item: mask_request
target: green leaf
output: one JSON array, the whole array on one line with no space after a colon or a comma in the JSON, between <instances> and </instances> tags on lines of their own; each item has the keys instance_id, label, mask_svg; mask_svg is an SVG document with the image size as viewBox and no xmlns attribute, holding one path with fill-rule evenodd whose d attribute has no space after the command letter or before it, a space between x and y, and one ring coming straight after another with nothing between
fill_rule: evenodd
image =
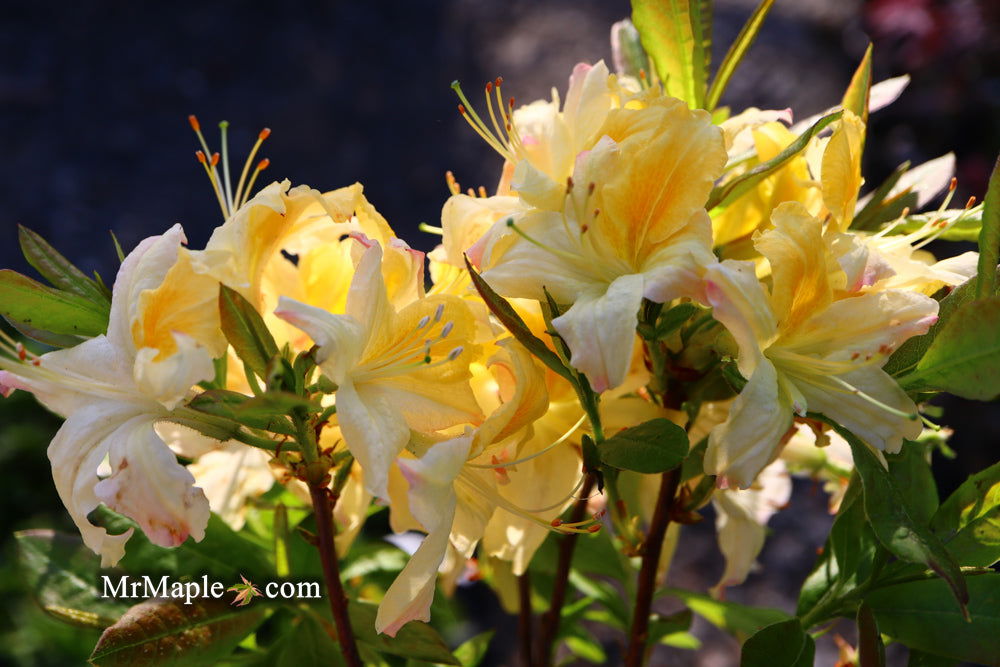
<instances>
[{"instance_id":1,"label":"green leaf","mask_svg":"<svg viewBox=\"0 0 1000 667\"><path fill-rule=\"evenodd\" d=\"M815 643L811 636L806 634L797 618L794 618L767 626L753 635L742 646L740 667L812 667L815 651Z\"/></svg>"},{"instance_id":2,"label":"green leaf","mask_svg":"<svg viewBox=\"0 0 1000 667\"><path fill-rule=\"evenodd\" d=\"M865 597L865 602L871 607L882 633L912 648L952 659L992 665L1000 664L1000 574L986 574L968 578L970 623L949 601L950 592L946 583L938 579L907 582L871 591Z\"/></svg>"},{"instance_id":3,"label":"green leaf","mask_svg":"<svg viewBox=\"0 0 1000 667\"><path fill-rule=\"evenodd\" d=\"M908 371L915 369L937 336L951 318L961 307L975 299L976 281L969 280L955 288L940 301L937 321L926 334L908 339L892 354L882 370L897 378Z\"/></svg>"},{"instance_id":4,"label":"green leaf","mask_svg":"<svg viewBox=\"0 0 1000 667\"><path fill-rule=\"evenodd\" d=\"M126 545L126 553L117 568L136 575L152 575L169 574L174 576L207 574L221 581L236 580L241 573L252 579L274 577L274 571L269 552L235 532L214 513L210 515L204 538L199 543L190 538L176 548L161 547L150 542L132 520L101 505L88 516L92 522L105 528L112 534L119 534L131 528L137 529Z\"/></svg>"},{"instance_id":5,"label":"green leaf","mask_svg":"<svg viewBox=\"0 0 1000 667\"><path fill-rule=\"evenodd\" d=\"M890 473L896 481L896 485L904 499L914 521L920 525L928 525L939 505L938 493L928 456L928 446L919 442L905 441L899 453L886 455Z\"/></svg>"},{"instance_id":6,"label":"green leaf","mask_svg":"<svg viewBox=\"0 0 1000 667\"><path fill-rule=\"evenodd\" d=\"M938 509L931 521L931 527L945 542L948 549L961 566L988 567L1000 560L1000 462L969 477Z\"/></svg>"},{"instance_id":7,"label":"green leaf","mask_svg":"<svg viewBox=\"0 0 1000 667\"><path fill-rule=\"evenodd\" d=\"M804 133L772 159L757 165L743 174L713 189L706 204L706 209L711 210L719 206L725 205L752 189L760 182L782 167L787 161L805 149L810 140L829 125L841 118L844 112L838 111L822 117Z\"/></svg>"},{"instance_id":8,"label":"green leaf","mask_svg":"<svg viewBox=\"0 0 1000 667\"><path fill-rule=\"evenodd\" d=\"M877 228L880 223L898 218L905 207L911 206L911 210L915 208L915 195L909 198L913 205L905 201L909 193L905 191L894 196L892 192L899 181L909 168L911 164L907 161L898 166L878 187L867 196L862 208L855 215L850 226L854 230L869 230Z\"/></svg>"},{"instance_id":9,"label":"green leaf","mask_svg":"<svg viewBox=\"0 0 1000 667\"><path fill-rule=\"evenodd\" d=\"M703 8L699 0L632 0L632 20L640 34L643 47L652 61L668 95L682 99L694 108L703 108L707 74L707 64L710 54L706 50L704 37Z\"/></svg>"},{"instance_id":10,"label":"green leaf","mask_svg":"<svg viewBox=\"0 0 1000 667\"><path fill-rule=\"evenodd\" d=\"M908 667L954 667L959 663L955 660L910 648L907 664Z\"/></svg>"},{"instance_id":11,"label":"green leaf","mask_svg":"<svg viewBox=\"0 0 1000 667\"><path fill-rule=\"evenodd\" d=\"M964 398L989 400L1000 394L1000 338L995 334L1000 328L1000 296L992 296L965 304L951 316L935 337L913 372L900 379L900 385L909 390L921 390L932 389L943 390Z\"/></svg>"},{"instance_id":12,"label":"green leaf","mask_svg":"<svg viewBox=\"0 0 1000 667\"><path fill-rule=\"evenodd\" d=\"M679 612L665 616L654 614L649 623L648 632L648 642L653 643L657 643L667 636L689 631L693 618L693 612L689 609L685 609Z\"/></svg>"},{"instance_id":13,"label":"green leaf","mask_svg":"<svg viewBox=\"0 0 1000 667\"><path fill-rule=\"evenodd\" d=\"M657 321L654 331L653 340L664 340L683 325L693 315L701 310L698 306L689 302L679 304L663 313Z\"/></svg>"},{"instance_id":14,"label":"green leaf","mask_svg":"<svg viewBox=\"0 0 1000 667\"><path fill-rule=\"evenodd\" d=\"M358 641L367 643L380 652L392 655L435 663L454 665L461 664L452 654L447 645L434 628L423 622L410 622L403 626L394 638L375 633L375 622L377 611L377 605L359 601L349 601L348 610L352 628Z\"/></svg>"},{"instance_id":15,"label":"green leaf","mask_svg":"<svg viewBox=\"0 0 1000 667\"><path fill-rule=\"evenodd\" d=\"M27 277L4 268L0 273L0 314L11 321L59 335L94 337L105 333L108 325L108 308L99 306L85 297L45 286Z\"/></svg>"},{"instance_id":16,"label":"green leaf","mask_svg":"<svg viewBox=\"0 0 1000 667\"><path fill-rule=\"evenodd\" d=\"M110 301L100 286L71 263L39 235L26 227L19 225L19 241L24 256L33 267L56 288L73 293L110 310Z\"/></svg>"},{"instance_id":17,"label":"green leaf","mask_svg":"<svg viewBox=\"0 0 1000 667\"><path fill-rule=\"evenodd\" d=\"M153 599L141 603L128 610L117 623L107 628L101 636L90 658L91 663L100 667L131 666L159 666L174 665L188 667L208 666L231 653L238 643L262 622L266 613L262 607L232 607L223 600L200 599L186 605L183 600L165 599Z\"/></svg>"},{"instance_id":18,"label":"green leaf","mask_svg":"<svg viewBox=\"0 0 1000 667\"><path fill-rule=\"evenodd\" d=\"M19 531L14 535L18 548L19 562L26 576L26 581L35 599L45 612L64 622L85 627L101 629L113 624L127 610L128 605L104 598L98 584L99 580L100 558L84 545L80 537L42 529Z\"/></svg>"},{"instance_id":19,"label":"green leaf","mask_svg":"<svg viewBox=\"0 0 1000 667\"><path fill-rule=\"evenodd\" d=\"M885 647L881 637L875 617L871 609L867 604L861 603L858 609L856 621L858 629L858 667L885 667Z\"/></svg>"},{"instance_id":20,"label":"green leaf","mask_svg":"<svg viewBox=\"0 0 1000 667\"><path fill-rule=\"evenodd\" d=\"M296 436L296 430L284 415L288 414L282 406L304 406L310 408L316 407L303 398L283 393L276 397L273 393L264 394L258 397L249 397L240 393L222 389L214 389L199 394L190 401L187 407L209 414L226 418L253 428L258 428L285 435ZM297 400L284 402L288 396L292 396Z\"/></svg>"},{"instance_id":21,"label":"green leaf","mask_svg":"<svg viewBox=\"0 0 1000 667\"><path fill-rule=\"evenodd\" d=\"M221 326L227 340L244 363L260 377L265 378L268 364L278 353L277 345L256 309L243 297L237 292L222 284L219 294L219 302Z\"/></svg>"},{"instance_id":22,"label":"green leaf","mask_svg":"<svg viewBox=\"0 0 1000 667\"><path fill-rule=\"evenodd\" d=\"M70 335L55 334L44 330L38 329L14 320L7 319L6 321L16 330L24 336L43 344L58 348L66 348L75 346L87 340L85 337Z\"/></svg>"},{"instance_id":23,"label":"green leaf","mask_svg":"<svg viewBox=\"0 0 1000 667\"><path fill-rule=\"evenodd\" d=\"M856 468L862 481L865 510L872 528L881 543L898 558L930 568L947 581L960 608L964 613L969 597L962 574L958 565L937 536L933 534L927 526L914 521L912 511L907 505L892 476L882 465L868 446L851 433L838 425L833 425L835 429L851 446Z\"/></svg>"},{"instance_id":24,"label":"green leaf","mask_svg":"<svg viewBox=\"0 0 1000 667\"><path fill-rule=\"evenodd\" d=\"M744 25L722 61L706 97L706 108L712 110L716 109L733 74L743 59L756 38L775 0L762 0Z\"/></svg>"},{"instance_id":25,"label":"green leaf","mask_svg":"<svg viewBox=\"0 0 1000 667\"><path fill-rule=\"evenodd\" d=\"M474 285L491 312L515 338L532 354L552 370L575 385L577 381L575 374L562 361L557 354L548 348L543 341L533 334L520 316L508 302L494 291L472 266L467 257L466 264L470 276Z\"/></svg>"},{"instance_id":26,"label":"green leaf","mask_svg":"<svg viewBox=\"0 0 1000 667\"><path fill-rule=\"evenodd\" d=\"M597 447L602 462L615 468L649 474L666 472L680 465L688 453L688 438L684 429L665 418L657 418L620 432L607 439Z\"/></svg>"},{"instance_id":27,"label":"green leaf","mask_svg":"<svg viewBox=\"0 0 1000 667\"><path fill-rule=\"evenodd\" d=\"M789 620L790 616L781 610L762 607L751 607L732 602L720 601L705 595L677 588L664 588L657 594L676 597L682 600L687 607L710 623L738 637L747 637L770 625Z\"/></svg>"},{"instance_id":28,"label":"green leaf","mask_svg":"<svg viewBox=\"0 0 1000 667\"><path fill-rule=\"evenodd\" d=\"M991 175L987 192L985 196L982 227L979 238L979 257L977 283L977 297L982 298L996 294L996 274L998 262L1000 258L1000 158L998 158Z\"/></svg>"},{"instance_id":29,"label":"green leaf","mask_svg":"<svg viewBox=\"0 0 1000 667\"><path fill-rule=\"evenodd\" d=\"M455 649L453 653L455 658L458 660L462 667L478 667L484 658L488 650L491 641L495 633L495 630L490 630L474 636L464 642Z\"/></svg>"},{"instance_id":30,"label":"green leaf","mask_svg":"<svg viewBox=\"0 0 1000 667\"><path fill-rule=\"evenodd\" d=\"M861 62L856 70L842 99L843 108L852 112L860 118L863 123L867 124L869 109L869 101L872 79L872 44L869 43Z\"/></svg>"},{"instance_id":31,"label":"green leaf","mask_svg":"<svg viewBox=\"0 0 1000 667\"><path fill-rule=\"evenodd\" d=\"M602 665L607 664L607 656L603 648L599 642L580 628L576 627L571 635L564 638L567 647L573 655L586 661L596 664Z\"/></svg>"}]
</instances>

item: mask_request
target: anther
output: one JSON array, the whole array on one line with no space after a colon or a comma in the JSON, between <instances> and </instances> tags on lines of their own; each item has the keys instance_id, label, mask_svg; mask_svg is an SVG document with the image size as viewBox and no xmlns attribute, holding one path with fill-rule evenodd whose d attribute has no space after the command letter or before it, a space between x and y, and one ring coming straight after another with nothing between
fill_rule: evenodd
<instances>
[{"instance_id":1,"label":"anther","mask_svg":"<svg viewBox=\"0 0 1000 667\"><path fill-rule=\"evenodd\" d=\"M271 133L271 129L266 127L259 132L258 138L261 142L267 139Z\"/></svg>"},{"instance_id":2,"label":"anther","mask_svg":"<svg viewBox=\"0 0 1000 667\"><path fill-rule=\"evenodd\" d=\"M16 348L18 357L20 361L25 361L27 356L27 352L25 348L22 343L17 343Z\"/></svg>"},{"instance_id":3,"label":"anther","mask_svg":"<svg viewBox=\"0 0 1000 667\"><path fill-rule=\"evenodd\" d=\"M188 115L188 121L190 125L195 132L200 132L200 124L197 118L194 114Z\"/></svg>"},{"instance_id":4,"label":"anther","mask_svg":"<svg viewBox=\"0 0 1000 667\"><path fill-rule=\"evenodd\" d=\"M205 164L207 160L204 152L200 150L197 150L195 154L197 159L199 163Z\"/></svg>"},{"instance_id":5,"label":"anther","mask_svg":"<svg viewBox=\"0 0 1000 667\"><path fill-rule=\"evenodd\" d=\"M598 524L591 525L591 526L587 528L587 532L591 533L595 533L601 530L602 526L603 525L598 523Z\"/></svg>"},{"instance_id":6,"label":"anther","mask_svg":"<svg viewBox=\"0 0 1000 667\"><path fill-rule=\"evenodd\" d=\"M550 525L553 527L557 528L561 526L563 522L560 518L556 518L551 521Z\"/></svg>"},{"instance_id":7,"label":"anther","mask_svg":"<svg viewBox=\"0 0 1000 667\"><path fill-rule=\"evenodd\" d=\"M430 320L430 316L426 315L419 320L416 329L418 330L424 328L428 324Z\"/></svg>"},{"instance_id":8,"label":"anther","mask_svg":"<svg viewBox=\"0 0 1000 667\"><path fill-rule=\"evenodd\" d=\"M447 361L455 361L464 351L464 346L458 346L452 350L447 356Z\"/></svg>"},{"instance_id":9,"label":"anther","mask_svg":"<svg viewBox=\"0 0 1000 667\"><path fill-rule=\"evenodd\" d=\"M267 158L263 158L258 164L256 168L257 171L264 171L269 165L271 161Z\"/></svg>"},{"instance_id":10,"label":"anther","mask_svg":"<svg viewBox=\"0 0 1000 667\"><path fill-rule=\"evenodd\" d=\"M493 83L491 82L487 82L485 88L487 94L491 93L493 89Z\"/></svg>"},{"instance_id":11,"label":"anther","mask_svg":"<svg viewBox=\"0 0 1000 667\"><path fill-rule=\"evenodd\" d=\"M214 167L219 163L220 155L218 152L214 152L216 153L213 153L210 159L210 164Z\"/></svg>"},{"instance_id":12,"label":"anther","mask_svg":"<svg viewBox=\"0 0 1000 667\"><path fill-rule=\"evenodd\" d=\"M969 197L965 206L966 209L972 208L975 204L976 200L976 198L974 195Z\"/></svg>"},{"instance_id":13,"label":"anther","mask_svg":"<svg viewBox=\"0 0 1000 667\"><path fill-rule=\"evenodd\" d=\"M443 326L440 336L441 338L445 338L449 336L454 327L454 321L449 321Z\"/></svg>"},{"instance_id":14,"label":"anther","mask_svg":"<svg viewBox=\"0 0 1000 667\"><path fill-rule=\"evenodd\" d=\"M435 323L440 322L443 315L444 308L444 304L439 304L436 309L435 314L433 319Z\"/></svg>"},{"instance_id":15,"label":"anther","mask_svg":"<svg viewBox=\"0 0 1000 667\"><path fill-rule=\"evenodd\" d=\"M458 110L460 114L464 115L466 114L466 110L464 105L462 104L458 104Z\"/></svg>"},{"instance_id":16,"label":"anther","mask_svg":"<svg viewBox=\"0 0 1000 667\"><path fill-rule=\"evenodd\" d=\"M952 177L949 184L949 188L948 188L950 192L955 190L957 187L957 179L956 177Z\"/></svg>"},{"instance_id":17,"label":"anther","mask_svg":"<svg viewBox=\"0 0 1000 667\"><path fill-rule=\"evenodd\" d=\"M498 88L502 86L503 81L503 77L498 76L495 80L495 84Z\"/></svg>"}]
</instances>

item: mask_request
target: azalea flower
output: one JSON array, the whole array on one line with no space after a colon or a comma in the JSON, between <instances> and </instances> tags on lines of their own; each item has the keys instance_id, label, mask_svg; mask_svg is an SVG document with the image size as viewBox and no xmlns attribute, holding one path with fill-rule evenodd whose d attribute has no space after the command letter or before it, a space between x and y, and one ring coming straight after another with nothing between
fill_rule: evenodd
<instances>
[{"instance_id":1,"label":"azalea flower","mask_svg":"<svg viewBox=\"0 0 1000 667\"><path fill-rule=\"evenodd\" d=\"M432 433L461 423L478 422L481 416L468 383L468 363L474 352L471 341L474 328L473 318L462 300L448 296L427 296L397 310L390 302L382 272L383 250L374 242L362 254L351 284L344 314L335 314L282 296L275 314L306 332L318 347L317 360L323 373L336 385L337 419L346 444L364 470L366 489L376 497L387 498L388 468L410 440L410 429Z\"/></svg>"},{"instance_id":2,"label":"azalea flower","mask_svg":"<svg viewBox=\"0 0 1000 667\"><path fill-rule=\"evenodd\" d=\"M823 224L797 203L781 205L772 217L774 229L759 236L756 246L770 262L773 286L769 294L756 277L753 263L727 260L706 271L706 293L716 318L728 328L739 348L738 367L748 383L733 403L728 419L712 431L705 460L705 472L722 476L722 483L748 489L758 473L776 457L794 415L804 416L809 410L830 416L878 450L898 451L904 438L915 438L922 430L915 405L880 367L896 347L911 336L923 334L936 319L937 302L921 294L890 290L836 298L831 274L843 286L855 283L841 272L831 268L830 246L823 239Z\"/></svg>"},{"instance_id":3,"label":"azalea flower","mask_svg":"<svg viewBox=\"0 0 1000 667\"><path fill-rule=\"evenodd\" d=\"M573 176L564 189L564 203L556 210L535 208L498 223L469 253L470 258L484 268L483 278L503 296L544 300L543 287L560 303L573 305L552 323L572 351L571 364L586 374L597 392L618 386L625 378L634 347L638 308L643 298L662 303L682 295L695 296L700 293L702 268L715 260L711 252L711 223L702 205L727 160L720 132L705 111L690 111L683 102L664 97L644 109L614 109L608 114L595 147L579 156ZM518 194L530 202L523 187Z\"/></svg>"},{"instance_id":4,"label":"azalea flower","mask_svg":"<svg viewBox=\"0 0 1000 667\"><path fill-rule=\"evenodd\" d=\"M197 383L215 375L212 360L221 351L217 323L213 326L217 284L194 273L183 247L184 233L178 224L164 234L143 240L123 261L114 285L108 332L71 348L50 352L21 365L0 356L0 387L5 395L15 388L31 392L48 408L66 419L48 448L56 489L89 548L101 555L104 567L116 564L132 531L115 536L90 523L86 516L101 503L135 520L151 541L162 546L177 546L190 535L199 541L203 537L210 506L190 472L180 465L155 428ZM102 480L98 476L98 469L107 456L111 474Z\"/></svg>"}]
</instances>

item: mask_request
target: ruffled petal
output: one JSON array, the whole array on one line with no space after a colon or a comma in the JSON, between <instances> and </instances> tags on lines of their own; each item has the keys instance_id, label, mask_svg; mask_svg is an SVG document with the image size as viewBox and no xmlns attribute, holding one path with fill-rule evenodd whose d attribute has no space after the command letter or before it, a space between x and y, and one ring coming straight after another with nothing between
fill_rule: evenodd
<instances>
[{"instance_id":1,"label":"ruffled petal","mask_svg":"<svg viewBox=\"0 0 1000 667\"><path fill-rule=\"evenodd\" d=\"M713 307L713 316L726 327L733 336L739 348L739 368L746 378L752 375L764 349L773 341L777 333L777 324L766 293L756 276L754 262L746 261L726 260L705 269L705 290L707 302Z\"/></svg>"},{"instance_id":2,"label":"ruffled petal","mask_svg":"<svg viewBox=\"0 0 1000 667\"><path fill-rule=\"evenodd\" d=\"M778 455L780 443L792 423L792 406L790 400L780 392L777 372L773 364L762 359L744 389L731 404L729 418L711 431L705 456L704 467L706 473L724 477L728 485L743 489L749 488L757 476Z\"/></svg>"},{"instance_id":3,"label":"ruffled petal","mask_svg":"<svg viewBox=\"0 0 1000 667\"><path fill-rule=\"evenodd\" d=\"M349 369L359 360L365 342L363 325L350 315L334 315L322 309L282 297L275 312L276 316L292 324L308 334L319 348L316 358L323 371L337 384L343 382Z\"/></svg>"},{"instance_id":4,"label":"ruffled petal","mask_svg":"<svg viewBox=\"0 0 1000 667\"><path fill-rule=\"evenodd\" d=\"M635 341L639 307L642 301L644 289L643 275L632 274L619 277L601 294L584 296L578 299L568 311L553 320L552 324L566 342L571 352L571 364L586 375L595 391L600 392L616 387L622 383L627 375Z\"/></svg>"},{"instance_id":5,"label":"ruffled petal","mask_svg":"<svg viewBox=\"0 0 1000 667\"><path fill-rule=\"evenodd\" d=\"M119 425L108 437L109 453L112 475L94 486L94 495L110 508L135 520L152 543L167 547L175 547L185 541L190 534L198 542L203 538L210 511L208 501L200 488L194 487L194 477L186 468L178 463L174 454L158 436L153 427L154 419L147 415L138 415Z\"/></svg>"},{"instance_id":6,"label":"ruffled petal","mask_svg":"<svg viewBox=\"0 0 1000 667\"><path fill-rule=\"evenodd\" d=\"M703 278L705 268L716 261L715 255L711 252L712 236L711 220L706 212L702 209L695 212L688 224L665 244L654 250L642 264L642 272L645 278L645 297L657 303L665 303L681 296L687 296L701 301L705 300Z\"/></svg>"},{"instance_id":7,"label":"ruffled petal","mask_svg":"<svg viewBox=\"0 0 1000 667\"><path fill-rule=\"evenodd\" d=\"M465 462L470 444L470 437L461 437L433 445L421 459L400 459L398 463L410 486L409 503L413 515L429 533L388 590L379 607L375 626L377 632L394 636L402 626L412 620L430 621L430 607L433 597L437 572L446 554L452 522L455 515L456 499L453 483Z\"/></svg>"},{"instance_id":8,"label":"ruffled petal","mask_svg":"<svg viewBox=\"0 0 1000 667\"><path fill-rule=\"evenodd\" d=\"M159 350L152 348L142 348L137 352L133 372L134 381L139 391L163 404L168 409L172 409L180 403L197 383L214 378L215 372L211 352L193 338L178 332L174 332L175 352L161 359Z\"/></svg>"}]
</instances>

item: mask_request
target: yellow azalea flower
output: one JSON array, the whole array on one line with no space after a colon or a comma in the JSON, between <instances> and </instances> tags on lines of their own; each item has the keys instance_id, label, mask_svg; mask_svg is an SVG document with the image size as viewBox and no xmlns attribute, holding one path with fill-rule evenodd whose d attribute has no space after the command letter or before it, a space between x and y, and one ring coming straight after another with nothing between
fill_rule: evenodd
<instances>
[{"instance_id":1,"label":"yellow azalea flower","mask_svg":"<svg viewBox=\"0 0 1000 667\"><path fill-rule=\"evenodd\" d=\"M382 273L382 248L377 242L366 249L360 259L348 295L345 314L336 314L283 297L275 314L306 332L319 348L317 359L324 374L337 385L336 399L337 417L345 441L364 471L367 490L375 496L386 498L388 469L410 439L410 429L430 432L481 419L468 382L474 324L468 308L459 298L433 295L416 301L397 311L389 301Z\"/></svg>"},{"instance_id":2,"label":"yellow azalea flower","mask_svg":"<svg viewBox=\"0 0 1000 667\"><path fill-rule=\"evenodd\" d=\"M863 183L861 172L861 161L865 126L863 121L849 110L845 110L833 133L827 141L823 152L820 172L823 202L839 231L846 231L853 220L859 191Z\"/></svg>"},{"instance_id":3,"label":"yellow azalea flower","mask_svg":"<svg viewBox=\"0 0 1000 667\"><path fill-rule=\"evenodd\" d=\"M199 541L203 536L210 509L202 489L193 486L194 478L176 459L154 428L190 391L195 384L214 376L212 348L218 344L217 333L207 331L197 315L216 296L192 275L181 245L185 239L179 225L161 235L144 240L123 261L114 285L108 332L71 348L50 352L28 363L17 364L0 357L0 388L5 394L14 388L32 392L47 407L66 419L48 448L56 488L88 547L102 556L102 565L111 566L121 558L131 531L115 536L90 523L86 516L101 503L135 520L151 542L164 546L177 546L190 535ZM105 479L98 478L98 468L107 456L111 472Z\"/></svg>"},{"instance_id":4,"label":"yellow azalea flower","mask_svg":"<svg viewBox=\"0 0 1000 667\"><path fill-rule=\"evenodd\" d=\"M722 246L749 236L754 232L769 226L771 214L778 205L787 201L798 201L804 204L811 213L818 214L822 207L822 195L817 183L812 180L805 157L799 155L792 158L773 174L767 177L749 192L735 200L713 216L713 232L715 246ZM757 164L774 158L797 138L780 122L767 122L740 132L733 140L737 140L744 134L749 135L752 149L756 157L743 168L733 170L732 175L739 175ZM738 258L731 254L723 256Z\"/></svg>"},{"instance_id":5,"label":"yellow azalea flower","mask_svg":"<svg viewBox=\"0 0 1000 667\"><path fill-rule=\"evenodd\" d=\"M608 114L598 145L579 157L570 187L564 188L564 203L556 210L533 209L498 223L468 254L485 269L483 276L503 296L544 300L543 287L560 303L573 305L552 323L572 351L571 363L586 374L598 392L620 385L626 376L633 350L638 309L643 297L662 303L682 295L699 295L703 267L715 260L711 252L711 224L703 205L726 160L721 133L705 111L690 111L682 101L665 98L644 109L615 109Z\"/></svg>"},{"instance_id":6,"label":"yellow azalea flower","mask_svg":"<svg viewBox=\"0 0 1000 667\"><path fill-rule=\"evenodd\" d=\"M772 219L775 228L757 238L757 248L770 262L773 284L770 295L758 281L752 263L728 260L710 267L706 273L706 293L716 318L731 332L739 348L739 369L749 382L733 403L727 420L711 432L705 460L705 472L722 476L724 482L747 489L758 473L777 456L781 442L791 424L793 414L804 416L808 409L831 417L879 450L898 451L903 438L913 438L921 432L915 405L881 368L891 351L908 338L925 332L936 319L937 302L923 295L891 290L835 298L828 244L824 242L822 223L794 202L780 205ZM840 285L849 281L840 274Z\"/></svg>"}]
</instances>

